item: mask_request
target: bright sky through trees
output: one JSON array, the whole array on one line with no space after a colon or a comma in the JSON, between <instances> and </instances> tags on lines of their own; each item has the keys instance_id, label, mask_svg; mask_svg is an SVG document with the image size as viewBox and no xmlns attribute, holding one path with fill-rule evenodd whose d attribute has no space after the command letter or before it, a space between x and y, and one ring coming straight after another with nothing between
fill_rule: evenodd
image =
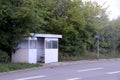
<instances>
[{"instance_id":1,"label":"bright sky through trees","mask_svg":"<svg viewBox=\"0 0 120 80\"><path fill-rule=\"evenodd\" d=\"M107 9L109 16L110 19L115 19L120 16L120 5L119 7L120 0L82 0L85 1L96 1L101 5L105 3L104 7L108 7L108 11Z\"/></svg>"}]
</instances>

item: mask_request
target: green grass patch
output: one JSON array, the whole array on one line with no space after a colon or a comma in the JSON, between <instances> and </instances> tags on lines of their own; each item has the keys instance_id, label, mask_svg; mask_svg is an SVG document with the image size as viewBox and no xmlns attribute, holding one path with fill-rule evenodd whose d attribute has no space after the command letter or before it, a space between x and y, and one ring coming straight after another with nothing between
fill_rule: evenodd
<instances>
[{"instance_id":1,"label":"green grass patch","mask_svg":"<svg viewBox=\"0 0 120 80\"><path fill-rule=\"evenodd\" d=\"M83 60L87 60L100 59L109 59L116 58L120 58L120 54L119 53L115 54L116 53L112 54L100 54L98 58L96 53L89 54L91 53L88 54L79 55L73 56L65 56L59 57L59 60L62 61L74 61Z\"/></svg>"},{"instance_id":2,"label":"green grass patch","mask_svg":"<svg viewBox=\"0 0 120 80\"><path fill-rule=\"evenodd\" d=\"M28 68L39 67L43 65L41 64L35 64L21 63L0 63L0 72L4 72L16 70L24 69Z\"/></svg>"},{"instance_id":3,"label":"green grass patch","mask_svg":"<svg viewBox=\"0 0 120 80\"><path fill-rule=\"evenodd\" d=\"M100 54L100 58L109 59L116 58L120 58L120 53L112 53L110 54Z\"/></svg>"},{"instance_id":4,"label":"green grass patch","mask_svg":"<svg viewBox=\"0 0 120 80\"><path fill-rule=\"evenodd\" d=\"M76 55L78 56L74 56L64 57L60 57L59 60L63 62L64 61L72 61L85 60L97 59L96 55Z\"/></svg>"}]
</instances>

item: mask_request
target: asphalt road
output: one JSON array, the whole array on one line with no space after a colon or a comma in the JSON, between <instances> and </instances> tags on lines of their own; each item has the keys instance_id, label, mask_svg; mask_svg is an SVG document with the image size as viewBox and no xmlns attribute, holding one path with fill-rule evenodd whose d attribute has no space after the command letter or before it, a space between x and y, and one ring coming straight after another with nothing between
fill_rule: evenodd
<instances>
[{"instance_id":1,"label":"asphalt road","mask_svg":"<svg viewBox=\"0 0 120 80\"><path fill-rule=\"evenodd\" d=\"M109 60L105 61L107 60L103 61L93 61L85 62L74 64L60 65L62 64L58 65L57 63L57 66L53 65L45 67L39 68L30 69L26 70L15 71L6 73L0 73L0 80L120 80L120 60L113 60L107 61Z\"/></svg>"}]
</instances>

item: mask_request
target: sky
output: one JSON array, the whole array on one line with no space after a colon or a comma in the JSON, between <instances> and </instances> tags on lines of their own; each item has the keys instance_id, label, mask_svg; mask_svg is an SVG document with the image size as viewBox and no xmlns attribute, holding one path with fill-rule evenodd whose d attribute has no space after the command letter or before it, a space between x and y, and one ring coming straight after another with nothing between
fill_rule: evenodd
<instances>
[{"instance_id":1,"label":"sky","mask_svg":"<svg viewBox=\"0 0 120 80\"><path fill-rule=\"evenodd\" d=\"M85 1L95 1L99 3L101 6L104 2L105 4L105 7L108 7L107 13L108 11L109 15L110 20L115 19L119 16L120 16L120 3L119 5L120 1L120 0L82 0ZM105 3L105 2L106 2L107 3Z\"/></svg>"}]
</instances>

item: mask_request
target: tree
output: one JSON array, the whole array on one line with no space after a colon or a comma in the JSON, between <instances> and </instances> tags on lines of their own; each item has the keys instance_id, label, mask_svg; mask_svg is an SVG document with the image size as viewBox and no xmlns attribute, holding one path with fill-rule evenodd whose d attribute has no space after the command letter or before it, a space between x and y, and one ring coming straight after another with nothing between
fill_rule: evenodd
<instances>
[{"instance_id":1,"label":"tree","mask_svg":"<svg viewBox=\"0 0 120 80\"><path fill-rule=\"evenodd\" d=\"M97 34L101 35L100 34L101 30L105 27L109 20L108 19L108 15L106 13L106 9L108 8L103 8L104 4L102 5L100 5L96 2L86 1L88 2L84 2L84 4L83 8L84 12L85 26L86 34L88 38L87 40L86 38L86 42L88 45L87 44L88 48L89 51L94 51L95 45L95 41L94 36Z\"/></svg>"},{"instance_id":2,"label":"tree","mask_svg":"<svg viewBox=\"0 0 120 80\"><path fill-rule=\"evenodd\" d=\"M48 33L62 34L63 36L63 37L60 41L60 51L61 51L67 55L75 56L80 54L86 51L87 51L88 47L92 48L91 46L95 45L94 44L94 37L93 39L94 34L100 30L102 28L103 28L108 19L106 13L105 14L106 9L102 8L103 7L99 5L95 2L88 2L84 3L80 0L59 0L53 1L55 0L50 0L51 2L52 3L47 3L50 2L46 0L47 7L49 7L48 10L50 13L46 19L47 21L47 23L44 28L42 29ZM66 54L67 53L69 54Z\"/></svg>"},{"instance_id":3,"label":"tree","mask_svg":"<svg viewBox=\"0 0 120 80\"><path fill-rule=\"evenodd\" d=\"M83 23L84 25L84 20L82 20L83 15L81 11L80 13L80 9L79 5L83 3L80 1L79 0L77 4L77 2L73 2L70 0L56 0L56 2L50 4L49 7L50 8L49 11L51 11L51 15L50 13L48 20L47 18L48 22L48 23L44 29L46 32L51 33L62 34L63 36L62 40L60 42L61 45L60 46L62 52L69 52L74 53L69 55L74 55L75 53L79 53L79 49L80 51L79 47L81 46L78 46L79 42L77 41L79 41L79 37L77 36L79 33L77 29L81 30L82 32ZM52 0L51 2L53 2ZM53 7L54 5L54 9Z\"/></svg>"},{"instance_id":4,"label":"tree","mask_svg":"<svg viewBox=\"0 0 120 80\"><path fill-rule=\"evenodd\" d=\"M34 7L35 1L36 0L0 0L0 49L8 53L10 57L11 55L12 54L10 53L15 52L16 48L17 45L23 36L24 34L28 34L33 28L33 18L34 20L33 16L32 11Z\"/></svg>"},{"instance_id":5,"label":"tree","mask_svg":"<svg viewBox=\"0 0 120 80\"><path fill-rule=\"evenodd\" d=\"M62 55L76 56L87 51L88 49L93 47L94 43L93 37L94 33L99 32L100 29L104 26L107 21L107 16L105 12L107 10L103 8L95 2L82 2L82 0L1 0L0 3L0 49L7 52L11 55L12 52L14 52L17 45L22 38L23 34L25 35L31 33L29 32L46 33L50 33L61 34L64 36L63 37L60 41L60 51L63 53L68 53Z\"/></svg>"},{"instance_id":6,"label":"tree","mask_svg":"<svg viewBox=\"0 0 120 80\"><path fill-rule=\"evenodd\" d=\"M120 23L120 18L118 18L118 19L110 21L109 22L103 30L101 34L103 36L102 41L102 45L104 50L105 50L109 53L118 53L116 52L120 51L120 34L119 36L120 32L120 25L119 21Z\"/></svg>"}]
</instances>

